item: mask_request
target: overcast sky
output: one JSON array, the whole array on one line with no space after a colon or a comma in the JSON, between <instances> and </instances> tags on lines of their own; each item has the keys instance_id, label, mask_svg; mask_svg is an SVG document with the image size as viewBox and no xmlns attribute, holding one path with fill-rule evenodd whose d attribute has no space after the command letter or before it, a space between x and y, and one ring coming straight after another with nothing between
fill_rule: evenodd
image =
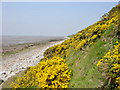
<instances>
[{"instance_id":1,"label":"overcast sky","mask_svg":"<svg viewBox=\"0 0 120 90\"><path fill-rule=\"evenodd\" d=\"M65 36L73 34L94 23L99 20L102 15L106 13L110 10L116 5L117 5L117 2L18 2L3 2L2 5L2 34L5 35L18 35L37 36Z\"/></svg>"}]
</instances>

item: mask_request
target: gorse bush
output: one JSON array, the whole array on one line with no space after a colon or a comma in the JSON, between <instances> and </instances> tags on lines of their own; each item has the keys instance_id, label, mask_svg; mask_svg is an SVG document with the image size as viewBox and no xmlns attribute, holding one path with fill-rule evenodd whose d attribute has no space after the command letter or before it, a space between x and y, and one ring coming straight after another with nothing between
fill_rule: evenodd
<instances>
[{"instance_id":1,"label":"gorse bush","mask_svg":"<svg viewBox=\"0 0 120 90\"><path fill-rule=\"evenodd\" d=\"M18 79L13 83L12 84L11 86L14 88L20 88L18 87L27 88L34 87L39 88L37 87L42 88L68 88L68 83L69 85L68 81L70 80L70 73L71 73L68 69L68 67L66 63L65 65L65 60L59 57L55 56L54 57L50 59L46 58L44 58L46 59L40 62L40 63L33 67L29 67L29 68L24 76Z\"/></svg>"},{"instance_id":2,"label":"gorse bush","mask_svg":"<svg viewBox=\"0 0 120 90\"><path fill-rule=\"evenodd\" d=\"M114 49L108 51L102 58L102 59L99 60L97 64L97 66L103 70L104 73L105 71L107 78L110 78L108 79L113 81L110 83L109 84L110 87L112 88L116 87L120 89L120 43L117 41L116 40L117 45L114 45Z\"/></svg>"}]
</instances>

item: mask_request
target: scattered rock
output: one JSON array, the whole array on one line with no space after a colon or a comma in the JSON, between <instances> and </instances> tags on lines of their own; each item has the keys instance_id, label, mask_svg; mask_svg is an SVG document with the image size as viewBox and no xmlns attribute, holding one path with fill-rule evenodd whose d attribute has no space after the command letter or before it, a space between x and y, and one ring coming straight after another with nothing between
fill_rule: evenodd
<instances>
[{"instance_id":1,"label":"scattered rock","mask_svg":"<svg viewBox=\"0 0 120 90\"><path fill-rule=\"evenodd\" d=\"M26 68L30 66L35 66L38 62L39 64L40 58L41 60L44 56L43 55L44 51L48 49L50 47L55 45L53 42L50 46L49 44L49 47L44 47L38 51L37 49L37 53L35 53L31 52L33 53L29 55L29 53L25 54L26 55L22 54L24 55L19 54L15 55L11 55L9 58L5 58L5 61L4 59L5 62L1 65L4 67L0 72L0 84L4 82L10 77L20 72L21 71L26 70L24 69L28 69ZM63 43L61 42L57 43L55 44L58 44Z\"/></svg>"},{"instance_id":2,"label":"scattered rock","mask_svg":"<svg viewBox=\"0 0 120 90\"><path fill-rule=\"evenodd\" d=\"M10 75L12 72L14 71L10 71Z\"/></svg>"},{"instance_id":3,"label":"scattered rock","mask_svg":"<svg viewBox=\"0 0 120 90\"><path fill-rule=\"evenodd\" d=\"M25 69L23 66L22 69Z\"/></svg>"},{"instance_id":4,"label":"scattered rock","mask_svg":"<svg viewBox=\"0 0 120 90\"><path fill-rule=\"evenodd\" d=\"M6 72L2 73L4 75L7 73L4 73Z\"/></svg>"},{"instance_id":5,"label":"scattered rock","mask_svg":"<svg viewBox=\"0 0 120 90\"><path fill-rule=\"evenodd\" d=\"M1 79L0 81L0 85L5 81Z\"/></svg>"}]
</instances>

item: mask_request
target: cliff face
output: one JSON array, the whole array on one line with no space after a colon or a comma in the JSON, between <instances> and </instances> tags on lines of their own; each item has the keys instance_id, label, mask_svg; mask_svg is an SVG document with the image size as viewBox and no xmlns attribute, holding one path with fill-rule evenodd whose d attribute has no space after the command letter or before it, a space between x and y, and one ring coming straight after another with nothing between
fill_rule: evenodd
<instances>
[{"instance_id":1,"label":"cliff face","mask_svg":"<svg viewBox=\"0 0 120 90\"><path fill-rule=\"evenodd\" d=\"M17 80L12 84L12 87L29 87L58 88L68 88L66 87L73 88L96 88L100 87L105 88L107 87L112 88L120 88L120 49L119 51L120 45L120 21L118 17L120 17L120 5L115 6L117 7L111 8L113 9L106 14L101 17L101 20L90 26L80 31L74 35L70 38L66 40L62 43L58 45L56 45L46 50L45 54L44 52L44 57L40 63L34 67L29 68L24 76Z\"/></svg>"}]
</instances>

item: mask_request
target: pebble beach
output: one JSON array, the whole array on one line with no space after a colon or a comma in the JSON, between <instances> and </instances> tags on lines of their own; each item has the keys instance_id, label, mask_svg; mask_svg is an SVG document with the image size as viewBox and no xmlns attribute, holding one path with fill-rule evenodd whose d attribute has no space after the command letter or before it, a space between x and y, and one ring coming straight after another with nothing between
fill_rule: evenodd
<instances>
[{"instance_id":1,"label":"pebble beach","mask_svg":"<svg viewBox=\"0 0 120 90\"><path fill-rule=\"evenodd\" d=\"M32 46L32 48L28 50L23 51L12 55L10 55L6 57L2 57L2 60L0 62L0 66L3 66L1 67L0 68L0 79L3 83L9 78L12 76L13 76L22 71L27 69L27 67L31 66L35 66L36 64L40 62L40 60L44 57L43 55L45 51L46 50L51 47L58 44L62 43L64 40L60 41L56 41L50 42L48 44L41 46ZM2 87L2 84L1 85Z\"/></svg>"}]
</instances>

